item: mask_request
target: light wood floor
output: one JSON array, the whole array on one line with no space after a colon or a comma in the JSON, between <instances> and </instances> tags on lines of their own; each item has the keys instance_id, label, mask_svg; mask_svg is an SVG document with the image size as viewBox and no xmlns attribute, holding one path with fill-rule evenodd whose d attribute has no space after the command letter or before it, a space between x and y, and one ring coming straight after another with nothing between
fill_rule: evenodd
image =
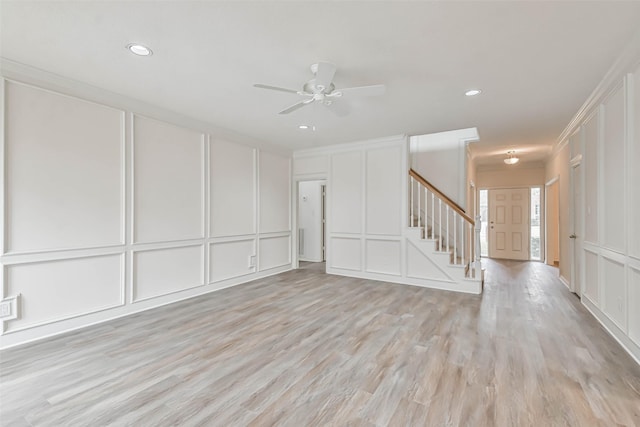
<instances>
[{"instance_id":1,"label":"light wood floor","mask_svg":"<svg viewBox=\"0 0 640 427\"><path fill-rule=\"evenodd\" d=\"M311 263L300 269L34 344L1 352L1 425L96 426L193 426L375 426L587 426L640 425L640 368L556 279L557 270L540 263L488 262L484 296L477 296L326 275Z\"/></svg>"}]
</instances>

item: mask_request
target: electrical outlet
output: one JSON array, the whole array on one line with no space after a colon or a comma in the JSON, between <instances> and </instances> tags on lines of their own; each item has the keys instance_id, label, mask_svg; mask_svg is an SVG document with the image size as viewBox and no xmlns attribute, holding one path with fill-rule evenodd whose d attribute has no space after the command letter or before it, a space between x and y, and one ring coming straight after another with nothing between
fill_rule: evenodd
<instances>
[{"instance_id":1,"label":"electrical outlet","mask_svg":"<svg viewBox=\"0 0 640 427\"><path fill-rule=\"evenodd\" d=\"M255 267L256 263L256 256L254 255L250 255L252 256L249 256L248 266L250 269Z\"/></svg>"},{"instance_id":2,"label":"electrical outlet","mask_svg":"<svg viewBox=\"0 0 640 427\"><path fill-rule=\"evenodd\" d=\"M18 295L6 298L0 302L0 320L4 320L2 321L17 319L19 315L19 309L20 295Z\"/></svg>"},{"instance_id":3,"label":"electrical outlet","mask_svg":"<svg viewBox=\"0 0 640 427\"><path fill-rule=\"evenodd\" d=\"M12 306L11 301L3 301L5 302L0 302L0 318L9 317L11 316L12 310Z\"/></svg>"}]
</instances>

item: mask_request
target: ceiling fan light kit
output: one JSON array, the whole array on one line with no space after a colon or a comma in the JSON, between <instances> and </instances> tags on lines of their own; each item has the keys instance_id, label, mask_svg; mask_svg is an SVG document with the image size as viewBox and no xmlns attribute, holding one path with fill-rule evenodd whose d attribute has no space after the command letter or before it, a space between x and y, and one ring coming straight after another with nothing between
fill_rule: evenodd
<instances>
[{"instance_id":1,"label":"ceiling fan light kit","mask_svg":"<svg viewBox=\"0 0 640 427\"><path fill-rule=\"evenodd\" d=\"M292 105L279 112L279 114L288 114L305 106L315 102L328 106L332 105L335 99L341 98L346 95L349 96L375 96L382 95L386 89L384 85L377 85L354 87L340 89L336 89L333 79L337 69L335 65L327 62L320 62L315 64L311 65L310 70L314 74L314 78L306 82L301 91L262 84L254 84L254 87L264 89L296 94L307 98ZM331 109L338 115L339 111Z\"/></svg>"}]
</instances>

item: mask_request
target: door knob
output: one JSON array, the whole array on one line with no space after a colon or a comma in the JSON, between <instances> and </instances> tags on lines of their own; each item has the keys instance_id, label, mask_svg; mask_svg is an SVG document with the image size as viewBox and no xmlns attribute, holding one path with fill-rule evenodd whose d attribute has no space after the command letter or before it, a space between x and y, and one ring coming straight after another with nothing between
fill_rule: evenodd
<instances>
[{"instance_id":1,"label":"door knob","mask_svg":"<svg viewBox=\"0 0 640 427\"><path fill-rule=\"evenodd\" d=\"M577 236L574 234L573 234L568 237L571 239L576 239Z\"/></svg>"}]
</instances>

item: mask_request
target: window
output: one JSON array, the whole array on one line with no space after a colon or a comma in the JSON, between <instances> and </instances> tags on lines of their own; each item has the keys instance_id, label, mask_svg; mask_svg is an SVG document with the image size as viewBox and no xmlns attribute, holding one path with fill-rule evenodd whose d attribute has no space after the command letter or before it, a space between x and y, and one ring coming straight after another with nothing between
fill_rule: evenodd
<instances>
[{"instance_id":1,"label":"window","mask_svg":"<svg viewBox=\"0 0 640 427\"><path fill-rule=\"evenodd\" d=\"M530 259L535 260L541 260L541 220L540 216L541 208L541 187L532 187L530 191L530 207L531 211L530 222Z\"/></svg>"}]
</instances>

